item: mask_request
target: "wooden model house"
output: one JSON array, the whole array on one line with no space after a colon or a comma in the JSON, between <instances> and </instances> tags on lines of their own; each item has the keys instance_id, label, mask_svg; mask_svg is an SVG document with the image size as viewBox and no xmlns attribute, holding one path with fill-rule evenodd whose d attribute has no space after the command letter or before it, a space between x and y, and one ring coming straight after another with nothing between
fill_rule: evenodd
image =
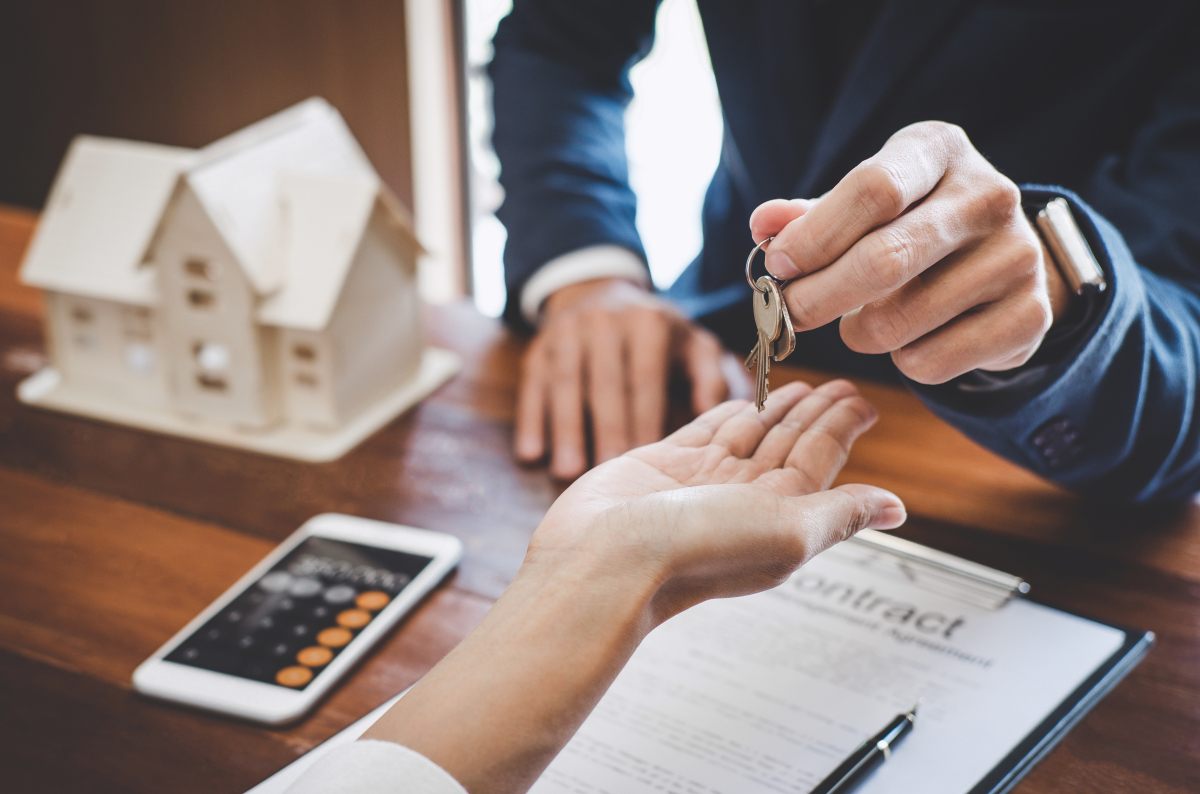
<instances>
[{"instance_id":1,"label":"wooden model house","mask_svg":"<svg viewBox=\"0 0 1200 794\"><path fill-rule=\"evenodd\" d=\"M72 143L22 267L22 280L44 290L51 366L21 384L20 397L34 404L266 452L316 460L336 457L443 381L457 366L451 354L422 347L414 263L420 250L406 211L384 186L336 110L314 98L196 151L88 136Z\"/></svg>"}]
</instances>

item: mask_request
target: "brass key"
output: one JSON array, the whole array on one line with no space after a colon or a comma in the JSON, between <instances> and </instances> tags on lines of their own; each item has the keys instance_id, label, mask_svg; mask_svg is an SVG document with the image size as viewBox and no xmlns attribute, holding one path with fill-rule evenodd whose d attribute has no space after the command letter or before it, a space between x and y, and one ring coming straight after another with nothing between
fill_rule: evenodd
<instances>
[{"instance_id":1,"label":"brass key","mask_svg":"<svg viewBox=\"0 0 1200 794\"><path fill-rule=\"evenodd\" d=\"M755 281L751 274L755 254L775 238L771 237L759 242L748 256L745 265L747 283L754 289L752 299L758 339L745 363L746 368L756 372L756 407L761 412L767 399L769 387L768 379L771 359L782 362L795 350L796 337L782 293L782 288L787 283L781 284L768 275Z\"/></svg>"},{"instance_id":2,"label":"brass key","mask_svg":"<svg viewBox=\"0 0 1200 794\"><path fill-rule=\"evenodd\" d=\"M755 284L756 291L752 297L753 303L753 311L758 333L758 340L745 363L748 369L754 368L756 375L755 405L758 411L762 411L768 395L768 379L771 359L776 356L775 343L783 331L783 325L787 322L791 343L794 348L794 334L785 317L786 310L783 306L782 295L777 285L771 277L763 276ZM790 348L785 355L791 353Z\"/></svg>"},{"instance_id":3,"label":"brass key","mask_svg":"<svg viewBox=\"0 0 1200 794\"><path fill-rule=\"evenodd\" d=\"M792 324L785 300L782 294L783 287L779 285L780 298L779 296L780 311L782 316L781 323L781 334L774 347L774 361L783 361L795 351L796 339L795 332Z\"/></svg>"}]
</instances>

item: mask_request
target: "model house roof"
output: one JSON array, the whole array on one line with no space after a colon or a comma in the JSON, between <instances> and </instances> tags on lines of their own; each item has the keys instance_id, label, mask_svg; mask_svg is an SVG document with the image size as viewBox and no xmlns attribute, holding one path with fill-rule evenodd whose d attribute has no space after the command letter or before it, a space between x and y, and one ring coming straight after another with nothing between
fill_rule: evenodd
<instances>
[{"instance_id":1,"label":"model house roof","mask_svg":"<svg viewBox=\"0 0 1200 794\"><path fill-rule=\"evenodd\" d=\"M380 230L393 238L393 244L408 247L415 254L421 251L411 231L412 225L406 210L378 178L345 177L302 173L286 173L281 176L280 189L283 223L281 246L283 287L260 304L258 318L263 324L317 331L326 328L341 293L343 284L373 213L380 212L387 222Z\"/></svg>"},{"instance_id":2,"label":"model house roof","mask_svg":"<svg viewBox=\"0 0 1200 794\"><path fill-rule=\"evenodd\" d=\"M158 303L154 270L141 264L153 260L156 236L174 205L171 200L183 183L191 188L263 302L257 311L260 323L316 330L326 327L372 213L379 207L394 242L418 250L409 215L381 181L337 110L320 98L312 98L197 150L110 139L80 137L72 146L56 180L51 197L21 271L25 282L47 289L147 305Z\"/></svg>"},{"instance_id":3,"label":"model house roof","mask_svg":"<svg viewBox=\"0 0 1200 794\"><path fill-rule=\"evenodd\" d=\"M199 151L199 160L185 176L244 270L256 291L263 296L282 287L284 264L281 257L282 206L279 180L284 173L302 173L318 176L379 181L375 171L338 112L323 99L313 98L223 138Z\"/></svg>"},{"instance_id":4,"label":"model house roof","mask_svg":"<svg viewBox=\"0 0 1200 794\"><path fill-rule=\"evenodd\" d=\"M71 143L21 268L21 280L36 287L141 305L158 302L153 268L141 267L141 261L179 177L195 160L195 151L188 149L81 135Z\"/></svg>"},{"instance_id":5,"label":"model house roof","mask_svg":"<svg viewBox=\"0 0 1200 794\"><path fill-rule=\"evenodd\" d=\"M280 252L282 287L260 305L258 317L265 324L316 330L324 328L328 322L368 222L379 191L379 181L375 178L334 176L295 173L281 175L279 197L283 219Z\"/></svg>"}]
</instances>

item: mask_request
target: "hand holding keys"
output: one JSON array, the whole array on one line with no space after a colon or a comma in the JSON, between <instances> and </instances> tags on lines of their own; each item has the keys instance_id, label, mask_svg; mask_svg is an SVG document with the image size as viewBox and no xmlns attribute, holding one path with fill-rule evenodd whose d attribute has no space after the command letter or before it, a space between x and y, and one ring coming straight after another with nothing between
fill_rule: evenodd
<instances>
[{"instance_id":1,"label":"hand holding keys","mask_svg":"<svg viewBox=\"0 0 1200 794\"><path fill-rule=\"evenodd\" d=\"M794 351L795 335L780 286L770 275L762 276L755 282L750 275L753 258L758 251L773 238L768 238L754 248L747 259L746 266L747 280L755 291L752 297L754 318L757 328L758 339L745 363L746 367L756 373L755 405L758 410L762 411L768 395L768 378L771 359L782 361Z\"/></svg>"}]
</instances>

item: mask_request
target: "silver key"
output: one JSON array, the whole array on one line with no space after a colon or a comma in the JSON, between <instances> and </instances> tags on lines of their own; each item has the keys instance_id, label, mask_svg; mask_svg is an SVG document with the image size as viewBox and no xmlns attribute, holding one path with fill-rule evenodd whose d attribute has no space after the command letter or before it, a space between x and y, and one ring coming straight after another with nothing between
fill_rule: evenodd
<instances>
[{"instance_id":1,"label":"silver key","mask_svg":"<svg viewBox=\"0 0 1200 794\"><path fill-rule=\"evenodd\" d=\"M773 279L768 276L762 276L756 283L756 290L752 297L753 303L753 311L758 333L758 339L745 363L746 367L756 372L756 384L755 403L758 411L762 411L768 395L768 379L771 359L775 356L775 341L780 338L785 321L784 308L780 291ZM794 347L794 332L791 340Z\"/></svg>"}]
</instances>

